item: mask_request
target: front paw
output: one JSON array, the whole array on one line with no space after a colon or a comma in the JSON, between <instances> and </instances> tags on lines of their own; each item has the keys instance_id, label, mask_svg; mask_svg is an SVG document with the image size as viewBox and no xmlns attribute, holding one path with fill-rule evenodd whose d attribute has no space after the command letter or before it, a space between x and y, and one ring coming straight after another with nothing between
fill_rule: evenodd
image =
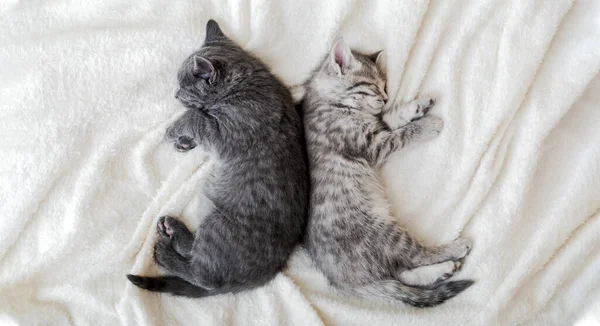
<instances>
[{"instance_id":1,"label":"front paw","mask_svg":"<svg viewBox=\"0 0 600 326\"><path fill-rule=\"evenodd\" d=\"M420 119L428 113L432 107L436 104L435 98L425 97L420 98L403 104L394 105L383 115L382 119L389 128L393 130L403 127L409 123Z\"/></svg>"},{"instance_id":2,"label":"front paw","mask_svg":"<svg viewBox=\"0 0 600 326\"><path fill-rule=\"evenodd\" d=\"M415 121L411 122L412 125L417 138L421 140L429 140L437 138L441 132L443 128L443 120L435 116L425 115L425 116Z\"/></svg>"},{"instance_id":3,"label":"front paw","mask_svg":"<svg viewBox=\"0 0 600 326\"><path fill-rule=\"evenodd\" d=\"M418 119L422 117L429 112L430 109L434 106L435 106L436 102L435 98L426 97L422 97L417 100L414 101L416 105L415 115L412 119L413 121Z\"/></svg>"},{"instance_id":4,"label":"front paw","mask_svg":"<svg viewBox=\"0 0 600 326\"><path fill-rule=\"evenodd\" d=\"M407 109L404 111L405 117L408 121L415 121L425 116L436 103L435 99L430 97L424 96L411 102L407 105Z\"/></svg>"},{"instance_id":5,"label":"front paw","mask_svg":"<svg viewBox=\"0 0 600 326\"><path fill-rule=\"evenodd\" d=\"M175 142L179 137L182 133L173 125L169 127L166 130L164 137L166 141L171 142Z\"/></svg>"},{"instance_id":6,"label":"front paw","mask_svg":"<svg viewBox=\"0 0 600 326\"><path fill-rule=\"evenodd\" d=\"M175 149L181 152L185 152L190 150L196 147L197 145L193 138L188 136L180 136L174 143L174 145Z\"/></svg>"}]
</instances>

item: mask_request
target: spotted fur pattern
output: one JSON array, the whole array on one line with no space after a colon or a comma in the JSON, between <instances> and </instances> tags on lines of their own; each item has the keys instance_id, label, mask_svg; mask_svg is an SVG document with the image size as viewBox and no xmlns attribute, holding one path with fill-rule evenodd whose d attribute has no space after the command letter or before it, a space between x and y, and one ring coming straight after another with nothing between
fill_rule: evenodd
<instances>
[{"instance_id":1,"label":"spotted fur pattern","mask_svg":"<svg viewBox=\"0 0 600 326\"><path fill-rule=\"evenodd\" d=\"M311 204L306 239L306 244L313 259L332 284L341 290L365 297L377 297L401 300L414 306L427 307L439 304L461 292L472 284L470 280L446 281L457 269L459 260L467 255L471 247L470 240L460 238L447 245L436 247L428 247L421 244L406 231L402 229L391 215L383 190L378 171L389 155L414 142L435 139L443 128L442 120L427 113L436 101L427 98L396 106L382 114L382 109L386 101L383 52L369 56L354 52L340 39L306 85L306 94L303 109L311 178Z\"/></svg>"}]
</instances>

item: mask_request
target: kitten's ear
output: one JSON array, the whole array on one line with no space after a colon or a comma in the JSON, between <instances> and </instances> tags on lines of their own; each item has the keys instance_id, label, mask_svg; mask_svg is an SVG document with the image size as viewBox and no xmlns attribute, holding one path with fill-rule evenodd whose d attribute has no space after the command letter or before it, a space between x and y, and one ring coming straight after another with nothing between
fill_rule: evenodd
<instances>
[{"instance_id":1,"label":"kitten's ear","mask_svg":"<svg viewBox=\"0 0 600 326\"><path fill-rule=\"evenodd\" d=\"M194 75L200 78L208 81L212 81L214 74L214 67L212 63L207 59L201 56L196 55L194 58L194 64L193 71Z\"/></svg>"},{"instance_id":2,"label":"kitten's ear","mask_svg":"<svg viewBox=\"0 0 600 326\"><path fill-rule=\"evenodd\" d=\"M376 65L380 70L381 71L385 73L387 69L387 61L386 57L387 57L384 50L382 50L377 52L372 55L373 56L375 57L373 61L374 61Z\"/></svg>"},{"instance_id":3,"label":"kitten's ear","mask_svg":"<svg viewBox=\"0 0 600 326\"><path fill-rule=\"evenodd\" d=\"M372 62L376 62L377 59L379 55L380 54L384 51L382 50L375 52L371 54L368 56L369 58Z\"/></svg>"},{"instance_id":4,"label":"kitten's ear","mask_svg":"<svg viewBox=\"0 0 600 326\"><path fill-rule=\"evenodd\" d=\"M354 64L354 57L349 47L343 39L339 39L333 47L330 54L330 63L334 70L338 74L345 74Z\"/></svg>"},{"instance_id":5,"label":"kitten's ear","mask_svg":"<svg viewBox=\"0 0 600 326\"><path fill-rule=\"evenodd\" d=\"M206 29L205 43L215 41L219 39L226 38L227 38L223 32L221 30L217 22L211 19L207 22Z\"/></svg>"}]
</instances>

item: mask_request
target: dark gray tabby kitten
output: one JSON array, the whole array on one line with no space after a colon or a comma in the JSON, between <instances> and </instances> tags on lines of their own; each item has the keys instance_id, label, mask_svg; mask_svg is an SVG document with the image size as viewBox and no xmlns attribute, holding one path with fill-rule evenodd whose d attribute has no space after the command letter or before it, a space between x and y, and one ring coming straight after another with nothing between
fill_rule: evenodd
<instances>
[{"instance_id":1,"label":"dark gray tabby kitten","mask_svg":"<svg viewBox=\"0 0 600 326\"><path fill-rule=\"evenodd\" d=\"M341 290L361 296L397 299L418 307L430 307L441 303L454 296L473 284L472 280L446 281L460 266L459 260L467 255L471 247L470 240L460 238L445 246L427 247L422 245L398 225L391 215L379 177L378 171L389 155L412 142L434 139L443 128L442 119L426 114L435 103L433 99L418 100L394 107L382 114L382 108L387 100L382 54L367 56L352 52L344 42L340 40L306 85L306 95L303 110L311 177L311 204L305 242L313 259L332 284Z\"/></svg>"},{"instance_id":2,"label":"dark gray tabby kitten","mask_svg":"<svg viewBox=\"0 0 600 326\"><path fill-rule=\"evenodd\" d=\"M170 276L148 277L128 275L128 279L141 288L191 297L202 297L251 289L267 283L285 266L289 256L302 238L307 218L309 179L301 120L294 107L290 93L283 84L274 77L263 63L245 51L224 35L215 21L210 20L206 26L206 36L203 47L184 61L178 76L180 88L176 96L187 109L186 113L170 127L166 134L178 150L185 151L200 145L210 151L217 162L207 181L205 193L215 207L193 235L180 220L167 216L161 217L157 225L158 239L154 253L155 260Z\"/></svg>"}]
</instances>

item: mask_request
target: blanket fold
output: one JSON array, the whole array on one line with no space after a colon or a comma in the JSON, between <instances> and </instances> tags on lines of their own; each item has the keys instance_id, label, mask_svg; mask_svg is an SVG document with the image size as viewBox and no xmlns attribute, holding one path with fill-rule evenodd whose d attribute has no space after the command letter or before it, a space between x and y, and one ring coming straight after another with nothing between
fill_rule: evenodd
<instances>
[{"instance_id":1,"label":"blanket fold","mask_svg":"<svg viewBox=\"0 0 600 326\"><path fill-rule=\"evenodd\" d=\"M440 325L572 325L600 296L600 45L600 1L491 0L487 1L269 1L231 0L104 2L43 1L10 1L0 4L0 212L0 324L91 324L158 325L169 324L234 325L382 325L401 324ZM212 158L200 149L180 154L164 141L164 130L183 110L173 97L178 66L202 41L206 20L213 17L230 37L264 60L288 86L303 83L340 35L356 50L371 53L385 48L388 65L388 94L399 103L424 94L436 96L437 104L431 113L444 119L445 128L436 140L402 149L381 171L395 219L429 245L442 244L462 235L473 240L473 249L456 279L473 279L477 282L461 295L434 309L417 309L397 302L360 300L333 291L302 248L293 257L287 270L266 287L245 293L193 300L141 291L126 280L125 274L158 275L152 256L156 220L162 215L178 216L194 230L211 204L200 192ZM600 319L598 313L585 315L586 320Z\"/></svg>"}]
</instances>

